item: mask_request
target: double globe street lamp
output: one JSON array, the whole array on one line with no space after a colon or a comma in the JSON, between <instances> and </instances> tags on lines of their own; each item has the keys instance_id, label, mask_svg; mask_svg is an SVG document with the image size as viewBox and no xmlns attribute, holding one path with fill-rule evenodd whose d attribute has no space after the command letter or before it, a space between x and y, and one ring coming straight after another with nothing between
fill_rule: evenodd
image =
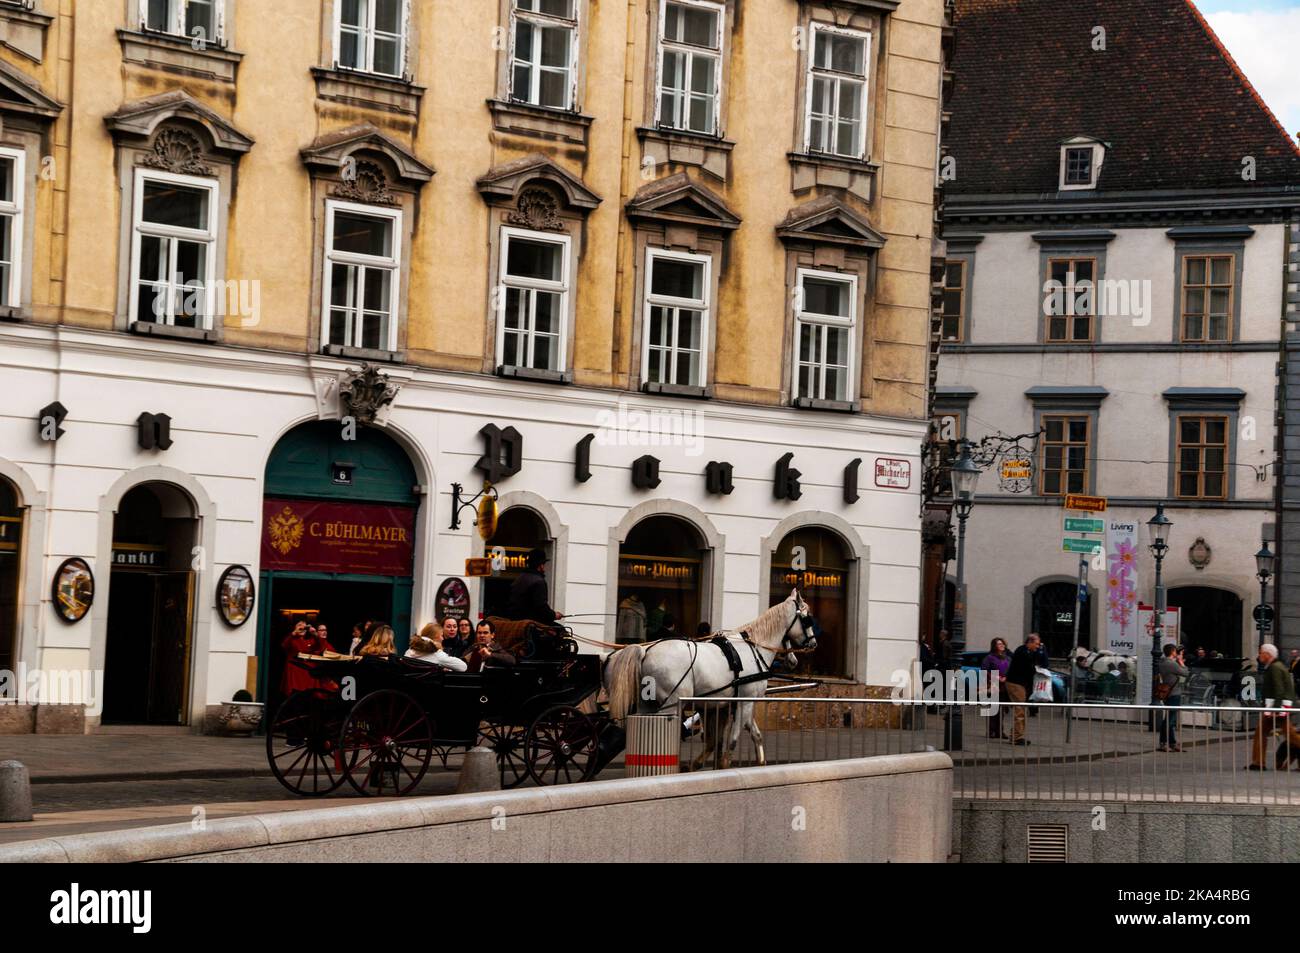
<instances>
[{"instance_id":1,"label":"double globe street lamp","mask_svg":"<svg viewBox=\"0 0 1300 953\"><path fill-rule=\"evenodd\" d=\"M958 518L957 562L956 573L956 601L954 607L947 664L948 670L960 673L962 658L966 647L965 618L966 601L964 583L964 548L966 524L974 504L974 494L981 471L971 455L969 441L960 441L960 455L950 474L954 509ZM962 750L962 705L956 704L951 707L947 725L946 750Z\"/></svg>"}]
</instances>

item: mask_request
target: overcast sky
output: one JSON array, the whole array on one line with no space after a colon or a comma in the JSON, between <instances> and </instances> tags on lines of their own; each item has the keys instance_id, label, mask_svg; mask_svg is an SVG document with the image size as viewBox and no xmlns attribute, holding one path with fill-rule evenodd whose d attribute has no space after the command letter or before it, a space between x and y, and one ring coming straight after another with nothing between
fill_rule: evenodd
<instances>
[{"instance_id":1,"label":"overcast sky","mask_svg":"<svg viewBox=\"0 0 1300 953\"><path fill-rule=\"evenodd\" d=\"M1193 0L1263 98L1293 137L1300 132L1300 0Z\"/></svg>"}]
</instances>

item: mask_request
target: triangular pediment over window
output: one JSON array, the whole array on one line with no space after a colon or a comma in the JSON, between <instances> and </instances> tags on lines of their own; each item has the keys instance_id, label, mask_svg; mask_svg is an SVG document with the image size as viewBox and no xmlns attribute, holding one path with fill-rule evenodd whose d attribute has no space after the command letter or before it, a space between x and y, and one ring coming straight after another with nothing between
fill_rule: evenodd
<instances>
[{"instance_id":1,"label":"triangular pediment over window","mask_svg":"<svg viewBox=\"0 0 1300 953\"><path fill-rule=\"evenodd\" d=\"M45 93L38 82L4 61L0 60L0 113L11 115L28 115L44 121L52 120L58 116L63 109L63 105Z\"/></svg>"},{"instance_id":2,"label":"triangular pediment over window","mask_svg":"<svg viewBox=\"0 0 1300 953\"><path fill-rule=\"evenodd\" d=\"M115 112L104 118L114 138L130 140L148 140L163 123L175 120L185 120L203 127L211 138L213 152L237 156L248 152L254 143L253 139L245 134L219 113L179 89L124 104Z\"/></svg>"},{"instance_id":3,"label":"triangular pediment over window","mask_svg":"<svg viewBox=\"0 0 1300 953\"><path fill-rule=\"evenodd\" d=\"M399 180L413 186L430 181L435 173L433 167L425 163L403 145L386 135L371 123L362 123L322 135L300 153L305 165L335 172L343 166L347 158L355 153L368 151L382 154L390 161Z\"/></svg>"},{"instance_id":4,"label":"triangular pediment over window","mask_svg":"<svg viewBox=\"0 0 1300 953\"><path fill-rule=\"evenodd\" d=\"M777 235L784 240L838 245L859 248L878 249L884 246L886 238L872 227L867 218L834 196L828 196L795 206L777 228Z\"/></svg>"},{"instance_id":5,"label":"triangular pediment over window","mask_svg":"<svg viewBox=\"0 0 1300 953\"><path fill-rule=\"evenodd\" d=\"M649 184L638 191L626 207L628 217L635 219L647 219L665 223L682 224L730 231L739 227L741 220L717 195L681 172Z\"/></svg>"},{"instance_id":6,"label":"triangular pediment over window","mask_svg":"<svg viewBox=\"0 0 1300 953\"><path fill-rule=\"evenodd\" d=\"M495 167L477 180L476 186L486 201L498 204L514 204L527 184L541 181L550 184L562 193L565 202L572 208L586 211L596 208L603 200L579 178L543 155L532 154Z\"/></svg>"}]
</instances>

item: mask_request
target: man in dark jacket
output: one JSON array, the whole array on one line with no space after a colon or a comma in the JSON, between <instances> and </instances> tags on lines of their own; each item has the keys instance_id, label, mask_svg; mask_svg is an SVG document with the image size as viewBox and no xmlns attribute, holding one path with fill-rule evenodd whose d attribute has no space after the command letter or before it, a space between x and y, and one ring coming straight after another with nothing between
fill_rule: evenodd
<instances>
[{"instance_id":1,"label":"man in dark jacket","mask_svg":"<svg viewBox=\"0 0 1300 953\"><path fill-rule=\"evenodd\" d=\"M476 632L475 643L463 656L468 672L478 672L487 667L510 667L516 664L516 657L504 649L495 639L495 631L490 621L485 619L478 622Z\"/></svg>"},{"instance_id":2,"label":"man in dark jacket","mask_svg":"<svg viewBox=\"0 0 1300 953\"><path fill-rule=\"evenodd\" d=\"M1010 740L1013 745L1027 745L1031 743L1024 737L1025 729L1025 703L1032 691L1036 673L1035 669L1043 663L1043 652L1041 648L1041 641L1037 633L1029 633L1025 642L1014 651L1007 671L1005 686L1009 700L1014 704L1012 731Z\"/></svg>"},{"instance_id":3,"label":"man in dark jacket","mask_svg":"<svg viewBox=\"0 0 1300 953\"><path fill-rule=\"evenodd\" d=\"M527 568L511 585L508 604L505 615L512 620L531 620L551 627L564 616L549 607L549 589L545 575L548 560L545 551L535 547L528 555Z\"/></svg>"},{"instance_id":4,"label":"man in dark jacket","mask_svg":"<svg viewBox=\"0 0 1300 953\"><path fill-rule=\"evenodd\" d=\"M1257 657L1260 679L1257 689L1260 693L1259 701L1266 707L1276 709L1293 707L1297 699L1293 680L1285 664L1279 659L1277 647L1266 642L1260 646ZM1278 768L1288 764L1288 757L1300 752L1300 734L1287 714L1261 713L1254 736L1250 770L1266 770L1265 753L1267 738L1280 729L1284 739L1277 753Z\"/></svg>"}]
</instances>

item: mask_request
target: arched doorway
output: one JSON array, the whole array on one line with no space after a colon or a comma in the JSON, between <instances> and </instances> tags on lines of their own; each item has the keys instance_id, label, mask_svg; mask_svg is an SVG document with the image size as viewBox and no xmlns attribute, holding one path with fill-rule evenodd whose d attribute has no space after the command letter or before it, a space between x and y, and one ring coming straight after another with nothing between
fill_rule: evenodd
<instances>
[{"instance_id":1,"label":"arched doorway","mask_svg":"<svg viewBox=\"0 0 1300 953\"><path fill-rule=\"evenodd\" d=\"M1243 657L1242 628L1243 604L1241 598L1227 590L1205 586L1170 587L1167 597L1167 605L1179 608L1180 642L1188 648L1188 657L1194 657L1196 649L1203 647L1208 653L1218 652L1230 659Z\"/></svg>"},{"instance_id":2,"label":"arched doorway","mask_svg":"<svg viewBox=\"0 0 1300 953\"><path fill-rule=\"evenodd\" d=\"M1050 658L1069 658L1074 645L1074 617L1078 587L1076 582L1055 581L1040 584L1032 593L1030 622L1032 630L1040 634ZM1078 630L1079 645L1086 648L1091 646L1091 600L1086 600L1081 607Z\"/></svg>"},{"instance_id":3,"label":"arched doorway","mask_svg":"<svg viewBox=\"0 0 1300 953\"><path fill-rule=\"evenodd\" d=\"M13 670L18 650L19 591L21 571L23 534L24 529L23 512L16 488L5 479L0 477L0 670Z\"/></svg>"},{"instance_id":4,"label":"arched doorway","mask_svg":"<svg viewBox=\"0 0 1300 953\"><path fill-rule=\"evenodd\" d=\"M399 649L404 650L410 638L416 517L419 504L416 472L407 452L388 435L370 427L347 432L339 421L312 421L289 431L275 446L267 463L263 505L261 590L259 594L258 669L259 699L275 701L286 664L280 644L298 619L326 628L328 641L336 651L348 651L353 625L370 620L392 625Z\"/></svg>"},{"instance_id":5,"label":"arched doorway","mask_svg":"<svg viewBox=\"0 0 1300 953\"><path fill-rule=\"evenodd\" d=\"M508 604L510 587L526 567L527 555L535 546L546 550L549 562L553 557L553 541L549 530L541 516L529 507L513 506L501 513L496 531L484 548L488 557L496 557L500 548L501 568L482 580L481 611L483 616L502 615ZM550 571L547 578L551 591L553 606L555 572Z\"/></svg>"},{"instance_id":6,"label":"arched doorway","mask_svg":"<svg viewBox=\"0 0 1300 953\"><path fill-rule=\"evenodd\" d=\"M768 605L774 605L788 598L791 589L797 587L817 620L819 628L816 650L801 660L800 673L817 676L849 677L848 639L850 578L852 564L846 546L837 533L822 527L810 526L795 530L784 537L772 557Z\"/></svg>"},{"instance_id":7,"label":"arched doorway","mask_svg":"<svg viewBox=\"0 0 1300 953\"><path fill-rule=\"evenodd\" d=\"M114 515L104 673L103 723L181 725L188 721L194 609L194 564L198 524L194 503L184 491L171 483L153 482L136 485L124 495Z\"/></svg>"},{"instance_id":8,"label":"arched doorway","mask_svg":"<svg viewBox=\"0 0 1300 953\"><path fill-rule=\"evenodd\" d=\"M617 601L618 605L617 634L620 641L631 642L661 638L670 620L677 634L694 636L701 621L705 621L703 605L704 589L703 578L708 550L704 536L695 526L680 518L667 515L656 515L637 522L619 548Z\"/></svg>"}]
</instances>

